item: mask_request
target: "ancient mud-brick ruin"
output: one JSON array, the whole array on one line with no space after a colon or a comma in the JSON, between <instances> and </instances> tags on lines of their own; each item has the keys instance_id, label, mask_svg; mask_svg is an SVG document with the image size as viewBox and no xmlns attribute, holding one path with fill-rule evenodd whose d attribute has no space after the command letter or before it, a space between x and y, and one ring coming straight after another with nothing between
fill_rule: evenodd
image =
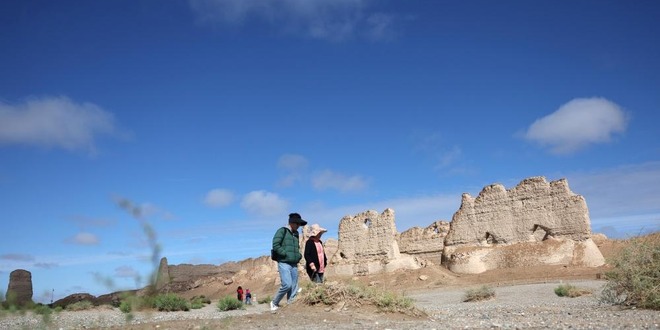
<instances>
[{"instance_id":1,"label":"ancient mud-brick ruin","mask_svg":"<svg viewBox=\"0 0 660 330\"><path fill-rule=\"evenodd\" d=\"M363 275L376 273L384 271L391 271L402 268L411 269L419 268L420 264L417 259L409 255L401 255L396 238L398 234L395 224L393 209L386 209L381 215L372 210L364 212L354 216L347 216L341 219L339 226L338 239L339 243L337 252L332 260L330 271L340 275Z\"/></svg>"},{"instance_id":2,"label":"ancient mud-brick ruin","mask_svg":"<svg viewBox=\"0 0 660 330\"><path fill-rule=\"evenodd\" d=\"M24 306L33 303L32 296L33 298L33 290L31 273L29 271L21 269L16 269L10 273L10 277L6 294L6 300L11 304L18 306Z\"/></svg>"},{"instance_id":3,"label":"ancient mud-brick ruin","mask_svg":"<svg viewBox=\"0 0 660 330\"><path fill-rule=\"evenodd\" d=\"M403 269L413 269L442 265L456 273L478 273L497 268L510 268L543 265L570 265L596 267L604 264L604 260L596 244L592 241L588 208L584 198L571 192L565 179L549 182L544 177L533 177L524 180L510 190L499 184L486 186L475 199L468 194L463 194L461 206L454 215L451 222L435 221L426 227L413 227L401 233L397 232L394 209L386 209L381 213L371 210L343 217L340 221L338 231L338 240L324 240L329 263L325 273L330 277L364 275ZM185 291L209 284L234 285L245 279L259 279L265 283L278 282L277 266L267 255L257 258L217 265L168 265L165 257L161 262L157 284L158 291ZM308 238L304 227L300 236L301 253ZM298 267L304 275L304 259Z\"/></svg>"},{"instance_id":4,"label":"ancient mud-brick ruin","mask_svg":"<svg viewBox=\"0 0 660 330\"><path fill-rule=\"evenodd\" d=\"M548 183L544 177L533 177L524 180L515 187L509 190L498 184L485 187L475 199L468 194L463 194L461 208L454 214L445 243L442 262L451 270L458 273L479 273L490 269L542 265L562 265L599 266L604 264L604 258L591 238L590 222L587 205L583 197L575 194L569 189L567 181L563 179Z\"/></svg>"},{"instance_id":5,"label":"ancient mud-brick ruin","mask_svg":"<svg viewBox=\"0 0 660 330\"><path fill-rule=\"evenodd\" d=\"M413 227L405 231L398 235L397 239L399 247L400 253L408 254L428 261L427 265L433 264L437 265L441 264L442 253L444 248L444 240L449 230L450 226L449 222L445 221L437 221L425 228L417 227Z\"/></svg>"}]
</instances>

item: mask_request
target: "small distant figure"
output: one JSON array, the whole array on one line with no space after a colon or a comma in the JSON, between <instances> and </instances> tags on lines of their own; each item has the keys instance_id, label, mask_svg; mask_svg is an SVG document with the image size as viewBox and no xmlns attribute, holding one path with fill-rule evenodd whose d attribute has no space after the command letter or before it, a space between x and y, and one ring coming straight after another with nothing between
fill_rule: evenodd
<instances>
[{"instance_id":1,"label":"small distant figure","mask_svg":"<svg viewBox=\"0 0 660 330\"><path fill-rule=\"evenodd\" d=\"M242 302L243 300L243 290L241 286L238 286L237 291L237 299Z\"/></svg>"},{"instance_id":2,"label":"small distant figure","mask_svg":"<svg viewBox=\"0 0 660 330\"><path fill-rule=\"evenodd\" d=\"M323 233L327 232L327 229L323 228L318 224L314 224L309 227L309 233L308 231L309 238L305 245L304 255L306 263L306 271L310 279L315 283L324 283L324 274L327 263L327 259L321 237Z\"/></svg>"},{"instance_id":3,"label":"small distant figure","mask_svg":"<svg viewBox=\"0 0 660 330\"><path fill-rule=\"evenodd\" d=\"M246 289L245 298L245 302L247 305L251 305L252 294L251 293L249 289Z\"/></svg>"}]
</instances>

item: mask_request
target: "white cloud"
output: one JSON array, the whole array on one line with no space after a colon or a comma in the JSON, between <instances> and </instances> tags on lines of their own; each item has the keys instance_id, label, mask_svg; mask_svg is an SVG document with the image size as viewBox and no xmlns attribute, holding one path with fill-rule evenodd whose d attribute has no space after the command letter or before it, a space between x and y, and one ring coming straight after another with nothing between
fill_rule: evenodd
<instances>
[{"instance_id":1,"label":"white cloud","mask_svg":"<svg viewBox=\"0 0 660 330\"><path fill-rule=\"evenodd\" d=\"M93 234L86 232L81 232L68 239L67 242L69 243L81 245L95 245L99 244L99 240L97 236Z\"/></svg>"},{"instance_id":2,"label":"white cloud","mask_svg":"<svg viewBox=\"0 0 660 330\"><path fill-rule=\"evenodd\" d=\"M230 205L235 199L234 195L231 191L224 189L214 189L209 191L204 199L205 204L210 207L224 207Z\"/></svg>"},{"instance_id":3,"label":"white cloud","mask_svg":"<svg viewBox=\"0 0 660 330\"><path fill-rule=\"evenodd\" d=\"M22 144L49 147L57 147L69 150L87 150L91 152L95 151L95 139L102 134L115 134L114 115L91 103L76 103L66 97L32 98L23 104L11 105L0 102L0 143L9 144Z\"/></svg>"},{"instance_id":4,"label":"white cloud","mask_svg":"<svg viewBox=\"0 0 660 330\"><path fill-rule=\"evenodd\" d=\"M250 213L265 216L271 216L286 213L286 209L288 208L288 202L277 195L277 194L261 190L259 191L252 191L244 196L241 203L241 207Z\"/></svg>"},{"instance_id":5,"label":"white cloud","mask_svg":"<svg viewBox=\"0 0 660 330\"><path fill-rule=\"evenodd\" d=\"M374 1L368 0L189 0L190 6L200 22L209 24L218 23L232 25L240 25L249 20L258 20L273 26L282 32L315 38L338 41L347 39L357 35L363 35L373 40L386 39L396 35L394 31L395 16L374 11L369 8Z\"/></svg>"},{"instance_id":6,"label":"white cloud","mask_svg":"<svg viewBox=\"0 0 660 330\"><path fill-rule=\"evenodd\" d=\"M570 154L591 144L609 142L615 134L620 134L625 132L627 124L627 116L620 106L604 98L576 98L563 105L555 112L534 122L527 130L524 136L528 140L533 141L545 146L549 146L552 153L559 154Z\"/></svg>"},{"instance_id":7,"label":"white cloud","mask_svg":"<svg viewBox=\"0 0 660 330\"><path fill-rule=\"evenodd\" d=\"M312 186L318 190L335 189L344 192L364 190L368 185L365 179L358 175L348 176L328 170L324 170L315 174L312 179Z\"/></svg>"}]
</instances>

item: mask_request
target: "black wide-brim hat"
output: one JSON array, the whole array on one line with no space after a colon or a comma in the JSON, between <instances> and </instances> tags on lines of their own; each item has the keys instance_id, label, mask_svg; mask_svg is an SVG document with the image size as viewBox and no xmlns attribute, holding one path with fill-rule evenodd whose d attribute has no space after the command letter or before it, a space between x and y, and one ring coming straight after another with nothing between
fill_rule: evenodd
<instances>
[{"instance_id":1,"label":"black wide-brim hat","mask_svg":"<svg viewBox=\"0 0 660 330\"><path fill-rule=\"evenodd\" d=\"M295 223L300 225L303 226L307 225L307 221L303 220L301 216L297 213L291 213L290 215L289 213L289 218L288 222L291 223Z\"/></svg>"}]
</instances>

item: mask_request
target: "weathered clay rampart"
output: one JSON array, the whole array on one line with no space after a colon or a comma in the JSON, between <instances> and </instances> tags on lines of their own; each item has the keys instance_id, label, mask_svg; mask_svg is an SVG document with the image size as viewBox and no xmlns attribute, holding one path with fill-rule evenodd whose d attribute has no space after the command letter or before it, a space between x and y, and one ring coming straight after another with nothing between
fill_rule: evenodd
<instances>
[{"instance_id":1,"label":"weathered clay rampart","mask_svg":"<svg viewBox=\"0 0 660 330\"><path fill-rule=\"evenodd\" d=\"M425 259L433 264L440 265L442 253L444 248L444 240L449 230L450 224L446 221L436 221L425 228L417 227L413 227L403 232L397 236L398 245L401 253L410 255Z\"/></svg>"},{"instance_id":2,"label":"weathered clay rampart","mask_svg":"<svg viewBox=\"0 0 660 330\"><path fill-rule=\"evenodd\" d=\"M443 260L450 270L461 273L477 273L496 268L527 266L546 264L566 264L586 266L598 266L604 263L602 255L591 239L590 222L586 201L582 196L574 194L569 188L567 180L563 179L548 183L544 177L533 177L524 180L511 190L506 190L500 183L485 187L475 199L468 194L463 194L461 206L452 219L449 232L445 240ZM513 244L523 244L516 247L509 247Z\"/></svg>"}]
</instances>

